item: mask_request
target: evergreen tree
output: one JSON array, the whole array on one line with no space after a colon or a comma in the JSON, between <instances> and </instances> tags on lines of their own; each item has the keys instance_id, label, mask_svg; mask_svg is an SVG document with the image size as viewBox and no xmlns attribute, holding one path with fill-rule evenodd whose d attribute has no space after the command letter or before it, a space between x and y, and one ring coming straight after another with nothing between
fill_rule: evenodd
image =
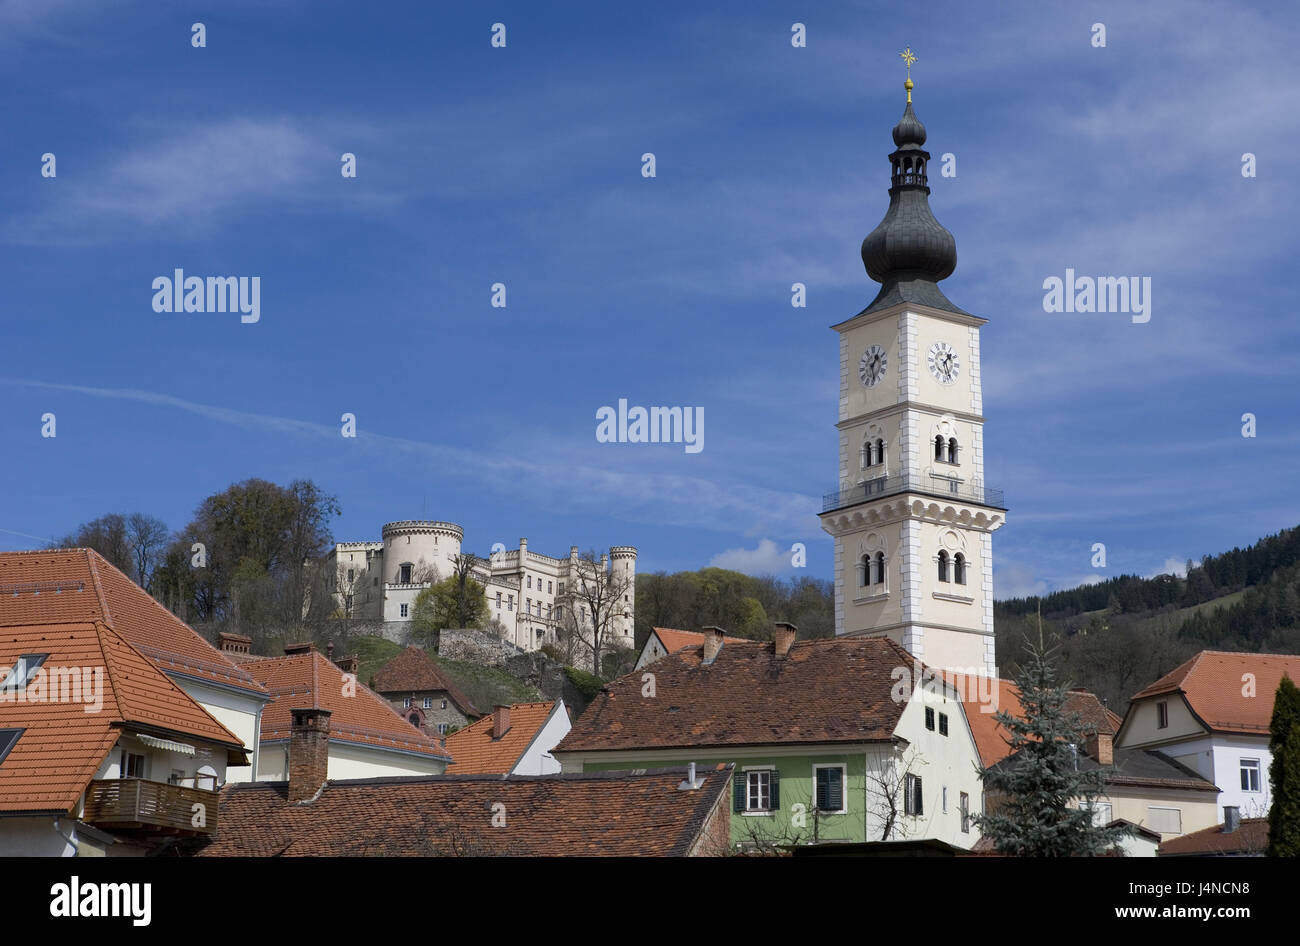
<instances>
[{"instance_id":1,"label":"evergreen tree","mask_svg":"<svg viewBox=\"0 0 1300 946\"><path fill-rule=\"evenodd\" d=\"M1271 856L1300 856L1300 690L1290 678L1284 675L1276 693L1270 728L1271 732L1270 749L1272 756L1270 780L1272 802L1269 814L1269 843L1267 853Z\"/></svg>"},{"instance_id":2,"label":"evergreen tree","mask_svg":"<svg viewBox=\"0 0 1300 946\"><path fill-rule=\"evenodd\" d=\"M1038 644L1026 639L1025 654L1015 679L1020 695L1023 719L1003 710L994 717L1010 735L1011 757L981 773L986 795L1002 796L994 813L974 816L981 834L991 839L999 852L1016 856L1087 856L1105 853L1128 834L1124 827L1111 828L1095 825L1092 808L1097 798L1104 793L1106 771L1101 768L1081 771L1077 761L1088 734L1079 716L1065 710L1069 687L1056 681L1055 648L1044 647L1040 633Z\"/></svg>"}]
</instances>

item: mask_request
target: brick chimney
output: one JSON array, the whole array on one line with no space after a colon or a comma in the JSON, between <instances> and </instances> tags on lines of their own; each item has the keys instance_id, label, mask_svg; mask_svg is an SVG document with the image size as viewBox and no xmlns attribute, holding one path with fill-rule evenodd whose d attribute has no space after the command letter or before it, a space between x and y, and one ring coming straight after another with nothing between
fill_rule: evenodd
<instances>
[{"instance_id":1,"label":"brick chimney","mask_svg":"<svg viewBox=\"0 0 1300 946\"><path fill-rule=\"evenodd\" d=\"M329 726L331 711L323 708L293 708L290 713L292 719L290 745L288 799L290 803L297 804L313 798L320 790L327 778L328 768Z\"/></svg>"},{"instance_id":2,"label":"brick chimney","mask_svg":"<svg viewBox=\"0 0 1300 946\"><path fill-rule=\"evenodd\" d=\"M797 638L797 627L787 622L776 622L773 630L774 652L775 656L784 657L788 655L791 647Z\"/></svg>"},{"instance_id":3,"label":"brick chimney","mask_svg":"<svg viewBox=\"0 0 1300 946\"><path fill-rule=\"evenodd\" d=\"M510 705L495 705L493 716L493 740L502 738L510 728Z\"/></svg>"},{"instance_id":4,"label":"brick chimney","mask_svg":"<svg viewBox=\"0 0 1300 946\"><path fill-rule=\"evenodd\" d=\"M715 660L723 645L725 630L716 626L708 626L703 629L704 636L703 657L703 664L710 664Z\"/></svg>"},{"instance_id":5,"label":"brick chimney","mask_svg":"<svg viewBox=\"0 0 1300 946\"><path fill-rule=\"evenodd\" d=\"M225 653L249 654L251 646L251 637L227 632L218 632L218 649Z\"/></svg>"},{"instance_id":6,"label":"brick chimney","mask_svg":"<svg viewBox=\"0 0 1300 946\"><path fill-rule=\"evenodd\" d=\"M1096 760L1099 765L1108 766L1114 764L1113 747L1113 734L1105 732L1097 732L1087 736L1086 749L1086 754Z\"/></svg>"}]
</instances>

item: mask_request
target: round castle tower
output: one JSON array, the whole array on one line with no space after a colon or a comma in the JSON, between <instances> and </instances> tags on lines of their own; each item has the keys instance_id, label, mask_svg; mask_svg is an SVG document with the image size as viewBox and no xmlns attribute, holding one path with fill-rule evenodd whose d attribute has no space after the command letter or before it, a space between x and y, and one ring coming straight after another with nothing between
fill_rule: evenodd
<instances>
[{"instance_id":1,"label":"round castle tower","mask_svg":"<svg viewBox=\"0 0 1300 946\"><path fill-rule=\"evenodd\" d=\"M403 520L383 524L382 535L384 549L383 564L383 581L390 584L409 583L429 579L425 573L429 567L437 569L440 579L452 574L454 557L460 554L463 537L463 528L451 522L422 520Z\"/></svg>"},{"instance_id":2,"label":"round castle tower","mask_svg":"<svg viewBox=\"0 0 1300 946\"><path fill-rule=\"evenodd\" d=\"M634 637L635 589L635 572L637 549L631 546L616 546L609 549L610 565L610 572L612 580L619 583L626 581L627 587L625 593L627 600L620 617L615 620L615 629L618 635L617 639L621 646L632 647Z\"/></svg>"}]
</instances>

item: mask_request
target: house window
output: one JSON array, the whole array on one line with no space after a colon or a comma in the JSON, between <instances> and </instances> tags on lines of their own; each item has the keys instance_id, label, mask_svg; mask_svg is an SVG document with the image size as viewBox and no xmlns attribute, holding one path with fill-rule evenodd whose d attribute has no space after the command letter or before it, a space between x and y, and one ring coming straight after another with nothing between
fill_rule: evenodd
<instances>
[{"instance_id":1,"label":"house window","mask_svg":"<svg viewBox=\"0 0 1300 946\"><path fill-rule=\"evenodd\" d=\"M39 668L49 656L48 654L25 654L20 656L11 671L0 685L0 691L9 690L20 692L24 690Z\"/></svg>"},{"instance_id":2,"label":"house window","mask_svg":"<svg viewBox=\"0 0 1300 946\"><path fill-rule=\"evenodd\" d=\"M565 592L565 582L559 582L558 587L559 594L563 595Z\"/></svg>"},{"instance_id":3,"label":"house window","mask_svg":"<svg viewBox=\"0 0 1300 946\"><path fill-rule=\"evenodd\" d=\"M430 695L423 698L423 709L432 709L433 699Z\"/></svg>"},{"instance_id":4,"label":"house window","mask_svg":"<svg viewBox=\"0 0 1300 946\"><path fill-rule=\"evenodd\" d=\"M1261 768L1259 759L1240 759L1240 771L1241 789L1245 792L1259 792L1261 781Z\"/></svg>"},{"instance_id":5,"label":"house window","mask_svg":"<svg viewBox=\"0 0 1300 946\"><path fill-rule=\"evenodd\" d=\"M547 620L552 619L553 606L551 604L547 604Z\"/></svg>"},{"instance_id":6,"label":"house window","mask_svg":"<svg viewBox=\"0 0 1300 946\"><path fill-rule=\"evenodd\" d=\"M530 575L526 577L526 584L527 588L532 589L532 576Z\"/></svg>"},{"instance_id":7,"label":"house window","mask_svg":"<svg viewBox=\"0 0 1300 946\"><path fill-rule=\"evenodd\" d=\"M532 599L527 597L526 602L526 613L532 614Z\"/></svg>"},{"instance_id":8,"label":"house window","mask_svg":"<svg viewBox=\"0 0 1300 946\"><path fill-rule=\"evenodd\" d=\"M547 583L547 593L551 595L552 591L553 583L549 580Z\"/></svg>"},{"instance_id":9,"label":"house window","mask_svg":"<svg viewBox=\"0 0 1300 946\"><path fill-rule=\"evenodd\" d=\"M941 713L939 715L939 734L943 736L948 736L948 718L947 714Z\"/></svg>"},{"instance_id":10,"label":"house window","mask_svg":"<svg viewBox=\"0 0 1300 946\"><path fill-rule=\"evenodd\" d=\"M438 723L437 726L437 732L441 735L445 735L448 729L448 723Z\"/></svg>"},{"instance_id":11,"label":"house window","mask_svg":"<svg viewBox=\"0 0 1300 946\"><path fill-rule=\"evenodd\" d=\"M962 792L959 797L960 823L960 829L962 833L969 833L970 825L969 797L968 793Z\"/></svg>"},{"instance_id":12,"label":"house window","mask_svg":"<svg viewBox=\"0 0 1300 946\"><path fill-rule=\"evenodd\" d=\"M1162 834L1182 834L1181 819L1181 809L1176 808L1149 806L1147 827Z\"/></svg>"},{"instance_id":13,"label":"house window","mask_svg":"<svg viewBox=\"0 0 1300 946\"><path fill-rule=\"evenodd\" d=\"M921 777L910 773L905 776L905 811L906 815L918 816L923 815L923 790Z\"/></svg>"},{"instance_id":14,"label":"house window","mask_svg":"<svg viewBox=\"0 0 1300 946\"><path fill-rule=\"evenodd\" d=\"M409 709L412 704L412 699L408 697L409 698L404 698L403 703L403 709Z\"/></svg>"},{"instance_id":15,"label":"house window","mask_svg":"<svg viewBox=\"0 0 1300 946\"><path fill-rule=\"evenodd\" d=\"M123 750L120 757L120 778L145 778L145 755L134 753Z\"/></svg>"},{"instance_id":16,"label":"house window","mask_svg":"<svg viewBox=\"0 0 1300 946\"><path fill-rule=\"evenodd\" d=\"M400 617L405 618L409 616L409 605L406 603L402 603L400 606Z\"/></svg>"},{"instance_id":17,"label":"house window","mask_svg":"<svg viewBox=\"0 0 1300 946\"><path fill-rule=\"evenodd\" d=\"M949 582L949 577L948 568L949 560L947 551L941 550L938 555L938 580L942 582Z\"/></svg>"},{"instance_id":18,"label":"house window","mask_svg":"<svg viewBox=\"0 0 1300 946\"><path fill-rule=\"evenodd\" d=\"M966 560L963 553L957 553L954 557L954 576L956 583L966 585Z\"/></svg>"},{"instance_id":19,"label":"house window","mask_svg":"<svg viewBox=\"0 0 1300 946\"><path fill-rule=\"evenodd\" d=\"M399 570L399 583L403 584L407 584L411 582L413 565L408 563L400 565Z\"/></svg>"},{"instance_id":20,"label":"house window","mask_svg":"<svg viewBox=\"0 0 1300 946\"><path fill-rule=\"evenodd\" d=\"M1168 727L1168 706L1167 701L1162 701L1157 704L1157 728L1163 729Z\"/></svg>"},{"instance_id":21,"label":"house window","mask_svg":"<svg viewBox=\"0 0 1300 946\"><path fill-rule=\"evenodd\" d=\"M844 813L844 785L845 769L843 765L814 765L815 801L817 811L825 813Z\"/></svg>"},{"instance_id":22,"label":"house window","mask_svg":"<svg viewBox=\"0 0 1300 946\"><path fill-rule=\"evenodd\" d=\"M744 785L744 811L757 812L775 811L779 806L777 799L778 777L774 770L756 770L743 773Z\"/></svg>"},{"instance_id":23,"label":"house window","mask_svg":"<svg viewBox=\"0 0 1300 946\"><path fill-rule=\"evenodd\" d=\"M941 811L946 814L948 811L948 794L946 786L941 786Z\"/></svg>"},{"instance_id":24,"label":"house window","mask_svg":"<svg viewBox=\"0 0 1300 946\"><path fill-rule=\"evenodd\" d=\"M925 728L930 731L935 731L935 710L931 707L927 707L925 710Z\"/></svg>"},{"instance_id":25,"label":"house window","mask_svg":"<svg viewBox=\"0 0 1300 946\"><path fill-rule=\"evenodd\" d=\"M514 606L514 596L509 594L508 599L508 606L507 610L513 612Z\"/></svg>"},{"instance_id":26,"label":"house window","mask_svg":"<svg viewBox=\"0 0 1300 946\"><path fill-rule=\"evenodd\" d=\"M1094 824L1103 827L1110 824L1113 819L1112 812L1112 808L1111 803L1095 802L1093 806L1093 814Z\"/></svg>"},{"instance_id":27,"label":"house window","mask_svg":"<svg viewBox=\"0 0 1300 946\"><path fill-rule=\"evenodd\" d=\"M502 593L497 591L496 596L496 608L500 610L502 603Z\"/></svg>"},{"instance_id":28,"label":"house window","mask_svg":"<svg viewBox=\"0 0 1300 946\"><path fill-rule=\"evenodd\" d=\"M2 763L7 755L19 739L25 730L18 728L10 728L6 729L0 729L0 763Z\"/></svg>"},{"instance_id":29,"label":"house window","mask_svg":"<svg viewBox=\"0 0 1300 946\"><path fill-rule=\"evenodd\" d=\"M441 709L446 710L448 707L448 701L445 699L441 699Z\"/></svg>"}]
</instances>

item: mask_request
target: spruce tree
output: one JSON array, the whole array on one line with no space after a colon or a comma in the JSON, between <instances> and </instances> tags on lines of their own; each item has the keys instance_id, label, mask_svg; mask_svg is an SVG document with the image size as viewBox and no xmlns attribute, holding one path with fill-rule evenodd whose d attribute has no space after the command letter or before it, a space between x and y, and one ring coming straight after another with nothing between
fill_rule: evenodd
<instances>
[{"instance_id":1,"label":"spruce tree","mask_svg":"<svg viewBox=\"0 0 1300 946\"><path fill-rule=\"evenodd\" d=\"M1078 760L1089 732L1077 714L1067 712L1068 685L1056 682L1055 648L1045 648L1040 633L1037 645L1028 639L1015 681L1019 690L1023 716L1018 718L1003 709L994 717L1009 734L1012 753L1004 762L981 772L985 794L1001 796L993 813L974 817L982 835L991 839L999 852L1015 856L1092 856L1106 853L1129 833L1123 826L1111 828L1095 824L1092 808L1097 798L1105 792L1105 769L1080 770Z\"/></svg>"},{"instance_id":2,"label":"spruce tree","mask_svg":"<svg viewBox=\"0 0 1300 946\"><path fill-rule=\"evenodd\" d=\"M1269 842L1267 852L1268 856L1300 856L1300 690L1289 676L1284 675L1276 692L1270 727L1270 751L1272 755L1270 770L1271 806L1269 813Z\"/></svg>"}]
</instances>

